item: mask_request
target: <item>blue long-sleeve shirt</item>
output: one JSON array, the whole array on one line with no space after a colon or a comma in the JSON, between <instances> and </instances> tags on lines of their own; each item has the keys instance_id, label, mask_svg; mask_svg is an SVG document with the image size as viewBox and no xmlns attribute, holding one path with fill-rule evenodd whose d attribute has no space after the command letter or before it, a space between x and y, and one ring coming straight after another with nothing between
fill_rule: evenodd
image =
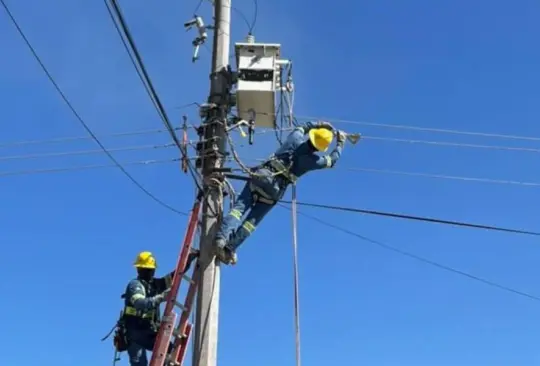
<instances>
[{"instance_id":1,"label":"blue long-sleeve shirt","mask_svg":"<svg viewBox=\"0 0 540 366\"><path fill-rule=\"evenodd\" d=\"M319 127L312 122L308 122L303 125L296 127L288 136L281 146L276 151L274 155L283 162L285 166L289 166L292 158L292 165L290 172L298 178L310 171L333 167L340 158L344 146L343 142L338 142L336 146L330 154L320 155L309 146L306 136L311 129Z\"/></svg>"},{"instance_id":2,"label":"blue long-sleeve shirt","mask_svg":"<svg viewBox=\"0 0 540 366\"><path fill-rule=\"evenodd\" d=\"M138 278L131 280L128 284L125 292L123 296L125 303L124 313L127 329L151 329L160 320L159 307L154 300L154 296L163 293L171 284L174 273L174 271L161 278L155 278L148 282Z\"/></svg>"}]
</instances>

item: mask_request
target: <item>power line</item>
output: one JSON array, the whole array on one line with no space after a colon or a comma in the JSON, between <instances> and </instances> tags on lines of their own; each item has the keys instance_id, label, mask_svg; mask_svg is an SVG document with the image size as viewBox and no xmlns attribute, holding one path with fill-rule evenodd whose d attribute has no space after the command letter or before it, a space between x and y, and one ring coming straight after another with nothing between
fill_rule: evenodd
<instances>
[{"instance_id":1,"label":"power line","mask_svg":"<svg viewBox=\"0 0 540 366\"><path fill-rule=\"evenodd\" d=\"M398 142L414 144L419 144L436 145L443 146L460 147L480 149L502 150L509 151L518 151L540 153L540 149L536 148L514 147L505 146L489 145L476 144L458 143L438 141L422 140L411 139L393 138L388 137L366 136L362 136L363 139L368 140L373 140L394 142Z\"/></svg>"},{"instance_id":2,"label":"power line","mask_svg":"<svg viewBox=\"0 0 540 366\"><path fill-rule=\"evenodd\" d=\"M94 154L103 153L102 148L97 150L92 150L72 151L56 153L46 153L34 154L20 155L8 156L0 157L0 161L11 160L24 160L41 158L60 157L65 156L88 155ZM145 145L126 147L122 148L108 149L110 153L114 152L129 151L136 151L154 149L167 148L175 145L173 144L166 144L164 145Z\"/></svg>"},{"instance_id":3,"label":"power line","mask_svg":"<svg viewBox=\"0 0 540 366\"><path fill-rule=\"evenodd\" d=\"M361 125L387 128L411 130L429 132L476 136L483 137L500 138L517 140L532 141L540 141L540 137L533 137L516 135L488 133L449 129L443 129L422 127L405 125L401 125L378 123L333 118L306 116L297 116L297 118L303 120L324 120L335 123L341 123Z\"/></svg>"},{"instance_id":4,"label":"power line","mask_svg":"<svg viewBox=\"0 0 540 366\"><path fill-rule=\"evenodd\" d=\"M337 170L344 170L364 172L371 173L377 173L408 176L421 177L442 179L453 180L457 180L469 182L489 183L493 184L497 184L516 185L525 186L540 187L540 183L536 182L527 182L508 180L503 180L484 178L479 178L463 176L456 176L437 174L433 174L417 172L412 172L400 171L381 169L359 168L350 168L347 167L343 168L337 168Z\"/></svg>"},{"instance_id":5,"label":"power line","mask_svg":"<svg viewBox=\"0 0 540 366\"><path fill-rule=\"evenodd\" d=\"M410 139L387 137L374 136L366 135L362 135L362 139L365 140L384 141L393 142L415 144L422 144L440 146L459 147L479 149L501 150L506 151L516 151L540 153L540 148L516 147L496 145L472 144L429 140L417 139ZM274 131L272 130L265 130L261 131L257 131L256 134L265 134ZM293 128L277 128L274 130L287 131L292 131Z\"/></svg>"},{"instance_id":6,"label":"power line","mask_svg":"<svg viewBox=\"0 0 540 366\"><path fill-rule=\"evenodd\" d=\"M386 169L378 169L355 167L336 167L335 170L345 170L355 172L361 172L383 174L387 174L408 176L430 178L453 180L457 180L467 182L487 183L494 184L514 185L534 187L540 187L540 182L533 182L509 180L494 179L463 176L458 176L439 174L434 174L419 172L398 171ZM246 160L261 162L267 159L248 159ZM233 168L234 171L242 171L242 169L237 169Z\"/></svg>"},{"instance_id":7,"label":"power line","mask_svg":"<svg viewBox=\"0 0 540 366\"><path fill-rule=\"evenodd\" d=\"M89 170L103 168L117 167L117 164L96 164L92 165L81 165L69 167L56 168L38 169L34 169L14 171L0 172L0 177L23 175L28 175L50 173ZM178 162L179 160L177 157L172 159L148 160L142 160L126 162L122 163L123 166L132 165L150 165L168 163Z\"/></svg>"},{"instance_id":8,"label":"power line","mask_svg":"<svg viewBox=\"0 0 540 366\"><path fill-rule=\"evenodd\" d=\"M447 220L417 216L380 211L346 207L329 205L301 202L297 202L298 205L309 207L321 208L325 209L358 213L396 218L419 221L448 225L495 231L534 236L540 236L540 232L536 232L516 229L506 228L498 226L494 226L464 222ZM282 200L281 202L290 204L290 201Z\"/></svg>"},{"instance_id":9,"label":"power line","mask_svg":"<svg viewBox=\"0 0 540 366\"><path fill-rule=\"evenodd\" d=\"M169 119L165 109L155 89L139 52L119 6L116 0L110 0L115 14L119 21L119 25L114 16L111 17L126 50L148 94L157 110L159 115L170 134L172 139L179 149L181 154L186 161L188 170L192 176L195 185L201 190L203 189L198 180L198 175L182 146ZM108 0L104 0L110 15L112 15ZM123 35L127 39L126 43Z\"/></svg>"},{"instance_id":10,"label":"power line","mask_svg":"<svg viewBox=\"0 0 540 366\"><path fill-rule=\"evenodd\" d=\"M34 145L54 143L59 143L77 141L88 140L92 140L92 136L75 136L77 137L54 138L50 139L28 140L16 141L10 142L0 143L0 148L11 147L23 145ZM150 130L143 130L127 132L107 134L96 136L100 139L107 137L119 137L141 135L145 135L157 133L168 132L167 130L161 129L154 129Z\"/></svg>"},{"instance_id":11,"label":"power line","mask_svg":"<svg viewBox=\"0 0 540 366\"><path fill-rule=\"evenodd\" d=\"M4 0L0 0L4 9L34 57L39 64L49 80L63 100L86 131L115 165L123 172L125 176L133 182L138 188L155 201L161 205L176 213L182 214L182 212L177 210L159 199L145 188L127 172L127 171L114 157L105 147L100 141L82 118L75 109L54 79L28 39L12 14Z\"/></svg>"},{"instance_id":12,"label":"power line","mask_svg":"<svg viewBox=\"0 0 540 366\"><path fill-rule=\"evenodd\" d=\"M493 281L489 280L483 278L431 260L398 248L374 239L369 238L345 228L341 227L320 219L314 216L298 211L299 214L307 218L315 221L321 224L362 240L376 245L382 248L410 258L429 265L439 269L453 273L501 290L525 297L535 301L540 301L540 297L502 285ZM281 204L279 205L290 210L290 208Z\"/></svg>"},{"instance_id":13,"label":"power line","mask_svg":"<svg viewBox=\"0 0 540 366\"><path fill-rule=\"evenodd\" d=\"M258 0L253 0L254 6L254 11L253 20L251 24L249 29L249 33L252 34L255 26L257 22L258 12Z\"/></svg>"}]
</instances>

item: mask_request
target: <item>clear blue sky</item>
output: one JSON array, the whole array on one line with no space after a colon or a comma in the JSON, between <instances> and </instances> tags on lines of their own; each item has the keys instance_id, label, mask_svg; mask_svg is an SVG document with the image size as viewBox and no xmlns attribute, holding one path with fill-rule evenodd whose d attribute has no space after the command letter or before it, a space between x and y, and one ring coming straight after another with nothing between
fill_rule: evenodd
<instances>
[{"instance_id":1,"label":"clear blue sky","mask_svg":"<svg viewBox=\"0 0 540 366\"><path fill-rule=\"evenodd\" d=\"M296 114L385 123L534 136L540 136L538 20L540 5L535 1L425 1L335 1L328 3L278 1L259 1L259 14L255 33L259 41L282 42L284 56L295 60ZM98 342L115 321L121 306L120 294L133 274L132 261L139 250L151 250L157 255L161 275L173 267L187 220L164 209L143 194L116 168L60 173L6 176L0 179L3 269L0 343L4 345L3 366L19 366L29 358L41 365L102 365L111 362L112 344ZM304 365L453 366L537 365L539 361L537 327L540 304L404 257L300 217L299 225L302 351ZM367 139L354 148L347 147L337 169L308 176L300 183L299 198L304 201L369 208L532 229L537 228L536 210L539 188L354 172L344 168L357 167L540 182L536 153L411 144ZM11 1L6 1L39 54L81 115L98 134L157 128L162 126L132 67L101 1ZM240 251L238 266L223 269L219 355L219 365L294 365L294 349L290 213L278 207ZM535 238L304 208L320 218L397 247L520 290L540 295L538 283L540 246ZM181 105L206 99L210 54L202 49L200 62L190 63L194 33L181 29L198 1L122 1L123 9L160 96L174 122L187 112L195 122L196 109L178 110ZM4 13L0 11L0 98L0 143L86 135L83 129L56 93ZM147 188L169 204L187 211L192 203L193 183L173 164L127 168ZM381 128L335 123L341 127L380 137L538 148L539 143ZM105 154L0 161L0 172L109 163ZM92 140L60 144L1 147L0 156L97 149ZM102 139L107 148L170 143L165 134ZM176 157L172 148L115 153L120 161ZM259 137L255 148L241 151L245 159L262 157L274 147L275 139L269 134ZM246 36L245 22L234 12L233 42ZM237 0L233 4L251 20L253 1ZM204 4L202 13L210 20L210 5Z\"/></svg>"}]
</instances>

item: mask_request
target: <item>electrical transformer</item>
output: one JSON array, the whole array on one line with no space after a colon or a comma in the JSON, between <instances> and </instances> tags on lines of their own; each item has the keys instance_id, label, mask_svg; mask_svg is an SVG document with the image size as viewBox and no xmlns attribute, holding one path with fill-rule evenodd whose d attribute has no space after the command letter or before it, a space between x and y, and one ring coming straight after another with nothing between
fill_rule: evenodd
<instances>
[{"instance_id":1,"label":"electrical transformer","mask_svg":"<svg viewBox=\"0 0 540 366\"><path fill-rule=\"evenodd\" d=\"M254 121L257 127L270 128L276 128L276 91L281 89L280 78L280 68L283 63L280 59L280 44L254 43L252 37L245 42L237 43L235 45L238 79L236 89L236 105L238 112L238 117L247 121Z\"/></svg>"}]
</instances>

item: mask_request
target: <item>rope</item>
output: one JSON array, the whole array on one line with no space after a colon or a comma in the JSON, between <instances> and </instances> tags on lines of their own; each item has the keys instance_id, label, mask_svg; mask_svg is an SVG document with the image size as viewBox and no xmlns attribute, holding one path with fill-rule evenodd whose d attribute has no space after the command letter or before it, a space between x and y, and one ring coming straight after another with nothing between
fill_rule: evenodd
<instances>
[{"instance_id":1,"label":"rope","mask_svg":"<svg viewBox=\"0 0 540 366\"><path fill-rule=\"evenodd\" d=\"M294 183L292 186L292 210L293 242L293 260L294 282L294 300L295 322L295 326L296 360L296 366L301 366L300 347L300 326L299 301L298 268L298 257L297 234L297 219L296 190L296 186Z\"/></svg>"}]
</instances>

